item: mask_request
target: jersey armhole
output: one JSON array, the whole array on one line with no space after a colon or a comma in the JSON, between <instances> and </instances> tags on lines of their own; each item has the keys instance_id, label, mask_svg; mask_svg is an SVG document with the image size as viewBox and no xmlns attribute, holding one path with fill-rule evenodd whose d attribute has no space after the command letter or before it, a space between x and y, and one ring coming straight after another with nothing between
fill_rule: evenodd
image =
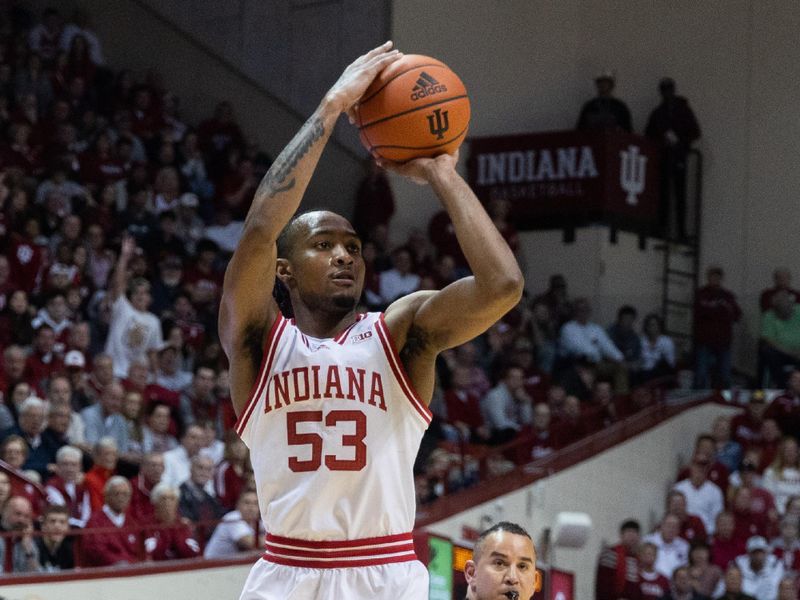
<instances>
[{"instance_id":1,"label":"jersey armhole","mask_svg":"<svg viewBox=\"0 0 800 600\"><path fill-rule=\"evenodd\" d=\"M272 325L265 341L262 362L252 387L246 404L241 414L234 425L235 432L241 437L249 419L257 403L257 399L261 392L265 384L276 350L278 342L288 322L283 316L279 313Z\"/></svg>"},{"instance_id":2,"label":"jersey armhole","mask_svg":"<svg viewBox=\"0 0 800 600\"><path fill-rule=\"evenodd\" d=\"M395 378L409 401L416 412L423 421L426 427L429 426L432 419L432 414L430 410L420 398L413 385L400 359L395 344L388 327L385 322L384 314L380 313L379 317L375 323L376 332Z\"/></svg>"}]
</instances>

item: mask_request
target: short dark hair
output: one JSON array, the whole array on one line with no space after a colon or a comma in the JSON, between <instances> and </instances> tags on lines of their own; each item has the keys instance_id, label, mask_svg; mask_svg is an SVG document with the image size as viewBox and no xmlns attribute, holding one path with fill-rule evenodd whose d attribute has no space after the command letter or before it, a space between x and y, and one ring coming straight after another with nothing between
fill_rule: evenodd
<instances>
[{"instance_id":1,"label":"short dark hair","mask_svg":"<svg viewBox=\"0 0 800 600\"><path fill-rule=\"evenodd\" d=\"M629 305L622 305L618 310L617 318L620 319L626 315L630 315L635 318L638 314L637 310L633 306Z\"/></svg>"},{"instance_id":2,"label":"short dark hair","mask_svg":"<svg viewBox=\"0 0 800 600\"><path fill-rule=\"evenodd\" d=\"M506 521L501 521L482 532L478 537L475 543L473 553L473 560L477 561L481 552L483 543L488 537L497 532L505 532L526 537L532 541L532 537L530 535L524 528L517 524Z\"/></svg>"},{"instance_id":3,"label":"short dark hair","mask_svg":"<svg viewBox=\"0 0 800 600\"><path fill-rule=\"evenodd\" d=\"M641 532L641 527L638 521L634 519L627 519L621 523L619 530L621 533L627 530L634 530L637 532Z\"/></svg>"},{"instance_id":4,"label":"short dark hair","mask_svg":"<svg viewBox=\"0 0 800 600\"><path fill-rule=\"evenodd\" d=\"M70 512L66 505L62 505L52 504L48 504L44 510L42 514L42 520L44 521L49 515L54 514L61 514L69 517Z\"/></svg>"}]
</instances>

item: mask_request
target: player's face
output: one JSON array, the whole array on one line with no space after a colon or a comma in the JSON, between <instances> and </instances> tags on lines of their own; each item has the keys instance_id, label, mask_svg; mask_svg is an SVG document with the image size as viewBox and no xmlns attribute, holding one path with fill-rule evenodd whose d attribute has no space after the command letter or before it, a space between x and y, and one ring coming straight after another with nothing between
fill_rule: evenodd
<instances>
[{"instance_id":1,"label":"player's face","mask_svg":"<svg viewBox=\"0 0 800 600\"><path fill-rule=\"evenodd\" d=\"M535 567L536 556L532 541L527 537L503 531L499 531L492 534L484 540L477 562L468 561L465 570L465 574L469 588L469 597L475 600L508 600L512 598L519 600L528 600L533 596L539 575Z\"/></svg>"},{"instance_id":2,"label":"player's face","mask_svg":"<svg viewBox=\"0 0 800 600\"><path fill-rule=\"evenodd\" d=\"M310 215L305 230L297 236L288 266L288 278L282 278L291 290L295 291L302 302L312 309L339 312L352 310L360 298L364 280L364 262L361 253L361 242L350 224L344 218L332 213L323 212Z\"/></svg>"}]
</instances>

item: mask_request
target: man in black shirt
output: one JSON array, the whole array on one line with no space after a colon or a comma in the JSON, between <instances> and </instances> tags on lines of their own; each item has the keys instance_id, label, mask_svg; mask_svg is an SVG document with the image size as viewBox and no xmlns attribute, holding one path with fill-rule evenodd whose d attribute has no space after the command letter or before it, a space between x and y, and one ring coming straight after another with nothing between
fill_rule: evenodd
<instances>
[{"instance_id":1,"label":"man in black shirt","mask_svg":"<svg viewBox=\"0 0 800 600\"><path fill-rule=\"evenodd\" d=\"M583 131L623 131L632 132L632 122L630 110L624 102L612 96L616 78L612 72L603 72L594 79L598 95L583 105L576 128Z\"/></svg>"},{"instance_id":2,"label":"man in black shirt","mask_svg":"<svg viewBox=\"0 0 800 600\"><path fill-rule=\"evenodd\" d=\"M668 234L670 197L674 193L677 227L677 236L681 239L687 238L686 215L686 196L687 158L693 142L700 138L700 128L696 118L686 98L676 95L675 81L670 78L660 80L659 89L663 101L650 114L645 132L646 136L654 141L661 150L660 184L661 192L660 219L663 232Z\"/></svg>"},{"instance_id":3,"label":"man in black shirt","mask_svg":"<svg viewBox=\"0 0 800 600\"><path fill-rule=\"evenodd\" d=\"M50 505L45 510L42 517L42 537L37 537L35 541L38 551L40 570L47 572L74 569L74 554L72 537L66 537L69 530L69 512L67 506L55 505Z\"/></svg>"},{"instance_id":4,"label":"man in black shirt","mask_svg":"<svg viewBox=\"0 0 800 600\"><path fill-rule=\"evenodd\" d=\"M203 489L213 476L214 468L213 460L207 456L198 454L191 459L190 478L180 486L179 512L183 517L187 518L196 525L196 536L202 546L210 538L215 527L207 521L215 521L221 518L225 512L218 499Z\"/></svg>"}]
</instances>

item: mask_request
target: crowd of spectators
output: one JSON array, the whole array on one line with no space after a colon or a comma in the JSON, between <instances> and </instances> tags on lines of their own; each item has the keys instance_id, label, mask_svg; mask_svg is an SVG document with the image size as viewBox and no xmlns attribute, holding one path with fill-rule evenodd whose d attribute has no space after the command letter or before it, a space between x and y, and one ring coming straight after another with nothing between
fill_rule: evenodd
<instances>
[{"instance_id":1,"label":"crowd of spectators","mask_svg":"<svg viewBox=\"0 0 800 600\"><path fill-rule=\"evenodd\" d=\"M680 469L668 494L657 527L645 536L636 520L626 520L621 525L619 542L602 550L598 564L596 583L596 600L647 600L660 598L681 599L797 600L800 587L800 419L800 369L790 372L786 389L768 403L763 392L754 392L745 408L733 416L717 416L707 432L697 437L689 462Z\"/></svg>"},{"instance_id":2,"label":"crowd of spectators","mask_svg":"<svg viewBox=\"0 0 800 600\"><path fill-rule=\"evenodd\" d=\"M68 23L56 8L47 8L39 18L17 3L5 3L0 11L0 395L0 458L6 463L0 474L0 571L31 572L201 556L224 557L257 547L259 514L247 449L233 432L227 366L218 342L216 321L226 256L232 251L255 186L270 162L240 131L229 103L220 103L214 114L194 127L181 120L178 99L166 89L156 70L137 78L130 70L115 71L105 64L101 40L92 30L88 15L77 12Z\"/></svg>"},{"instance_id":3,"label":"crowd of spectators","mask_svg":"<svg viewBox=\"0 0 800 600\"><path fill-rule=\"evenodd\" d=\"M83 13L66 22L57 9L47 9L40 19L12 4L0 11L0 392L0 457L10 469L0 472L0 565L4 571L39 571L199 556L221 557L258 546L258 509L247 449L234 433L226 360L217 336L217 315L226 260L235 248L254 190L271 162L239 129L230 103L220 102L213 115L195 126L181 120L179 100L152 69L139 78L129 70L114 71L104 63L102 44ZM434 416L415 467L418 499L423 503L477 481L476 466L463 459L494 449L494 471L546 456L657 401L662 389L672 386L678 357L657 313L640 318L633 306L620 307L616 321L606 327L593 321L590 300L570 297L565 277L553 274L546 289L530 295L483 336L442 354L437 363L437 386L431 406ZM389 229L394 203L385 172L372 168L358 191L354 223L362 237L366 274L362 310L380 310L402 295L421 289L439 289L469 272L446 212L435 214L426 232L414 231L402 245L391 247ZM790 364L782 323L796 313L778 309L789 287L776 279L776 290L766 304L775 313L763 333L764 370L777 375ZM739 317L733 296L722 310L721 270L697 303L714 339ZM779 447L780 431L769 418L749 431L762 445L757 464L763 472ZM698 340L708 372L714 365L722 382L729 375L730 338L726 346ZM488 204L491 217L515 253L520 243L505 200ZM712 532L717 516L705 512L697 516L707 532ZM734 471L735 451L729 450L727 470ZM789 503L788 495L776 494L777 506ZM752 445L739 448L746 461ZM685 481L700 477L692 467Z\"/></svg>"}]
</instances>

